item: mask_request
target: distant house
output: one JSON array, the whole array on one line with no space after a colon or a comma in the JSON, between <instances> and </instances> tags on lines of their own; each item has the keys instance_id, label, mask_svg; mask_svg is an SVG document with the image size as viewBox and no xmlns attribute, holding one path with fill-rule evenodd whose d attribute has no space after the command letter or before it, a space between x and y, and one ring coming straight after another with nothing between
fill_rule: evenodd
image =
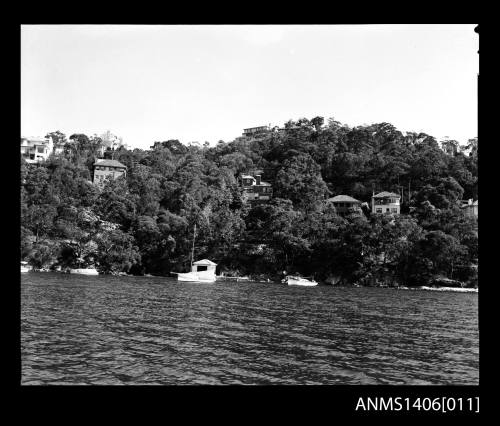
<instances>
[{"instance_id":1,"label":"distant house","mask_svg":"<svg viewBox=\"0 0 500 426\"><path fill-rule=\"evenodd\" d=\"M21 156L29 163L35 163L47 160L48 157L53 153L54 147L54 143L51 137L42 138L44 137L22 137L20 146L21 150Z\"/></svg>"},{"instance_id":2,"label":"distant house","mask_svg":"<svg viewBox=\"0 0 500 426\"><path fill-rule=\"evenodd\" d=\"M470 217L478 217L478 200L474 201L473 202L473 198L468 200L464 200L463 199L461 208L463 209L465 214Z\"/></svg>"},{"instance_id":3,"label":"distant house","mask_svg":"<svg viewBox=\"0 0 500 426\"><path fill-rule=\"evenodd\" d=\"M254 137L260 135L266 134L270 132L270 126L258 126L260 127L256 127L248 128L243 130L243 136L248 137Z\"/></svg>"},{"instance_id":4,"label":"distant house","mask_svg":"<svg viewBox=\"0 0 500 426\"><path fill-rule=\"evenodd\" d=\"M117 179L117 178L122 176L126 176L127 167L121 163L115 160L97 160L94 164L94 184L99 186L103 186L105 181L108 176L112 176L113 179Z\"/></svg>"},{"instance_id":5,"label":"distant house","mask_svg":"<svg viewBox=\"0 0 500 426\"><path fill-rule=\"evenodd\" d=\"M381 213L400 214L400 195L390 192L386 192L384 191L372 196L372 213Z\"/></svg>"},{"instance_id":6,"label":"distant house","mask_svg":"<svg viewBox=\"0 0 500 426\"><path fill-rule=\"evenodd\" d=\"M361 206L362 202L352 197L345 195L338 195L327 200L327 201L333 204L336 210L339 215L344 216L348 214L352 214L354 213L361 214L362 212Z\"/></svg>"},{"instance_id":7,"label":"distant house","mask_svg":"<svg viewBox=\"0 0 500 426\"><path fill-rule=\"evenodd\" d=\"M447 154L453 156L457 155L459 147L459 145L456 141L450 140L445 140L441 142L441 149Z\"/></svg>"},{"instance_id":8,"label":"distant house","mask_svg":"<svg viewBox=\"0 0 500 426\"><path fill-rule=\"evenodd\" d=\"M272 185L269 183L261 180L261 174L249 175L251 174L241 174L239 178L241 184L243 188L244 192L245 199L251 201L267 201L271 199L273 190Z\"/></svg>"}]
</instances>

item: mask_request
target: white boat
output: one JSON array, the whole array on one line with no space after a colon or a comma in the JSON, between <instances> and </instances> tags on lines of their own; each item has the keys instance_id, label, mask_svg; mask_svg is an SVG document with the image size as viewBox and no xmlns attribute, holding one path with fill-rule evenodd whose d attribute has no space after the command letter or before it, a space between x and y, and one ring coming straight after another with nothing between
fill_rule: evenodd
<instances>
[{"instance_id":1,"label":"white boat","mask_svg":"<svg viewBox=\"0 0 500 426\"><path fill-rule=\"evenodd\" d=\"M287 285L308 286L316 286L319 284L313 279L308 279L298 276L288 276L285 278L285 282Z\"/></svg>"},{"instance_id":2,"label":"white boat","mask_svg":"<svg viewBox=\"0 0 500 426\"><path fill-rule=\"evenodd\" d=\"M28 262L24 261L21 261L21 273L26 273L30 271L32 269L28 266Z\"/></svg>"},{"instance_id":3,"label":"white boat","mask_svg":"<svg viewBox=\"0 0 500 426\"><path fill-rule=\"evenodd\" d=\"M199 282L212 283L216 281L216 276L215 272L217 264L207 259L204 259L193 263L196 233L196 225L195 223L193 234L193 241L191 255L191 271L183 273L177 272L171 272L171 274L177 275L178 281L191 282Z\"/></svg>"},{"instance_id":4,"label":"white boat","mask_svg":"<svg viewBox=\"0 0 500 426\"><path fill-rule=\"evenodd\" d=\"M74 269L70 269L69 272L72 274L92 275L99 275L98 271L94 268L78 268Z\"/></svg>"},{"instance_id":5,"label":"white boat","mask_svg":"<svg viewBox=\"0 0 500 426\"><path fill-rule=\"evenodd\" d=\"M204 282L211 283L216 281L216 277L215 272L217 264L207 259L205 259L192 263L191 271L186 273L172 272L170 273L177 275L178 281L197 282Z\"/></svg>"}]
</instances>

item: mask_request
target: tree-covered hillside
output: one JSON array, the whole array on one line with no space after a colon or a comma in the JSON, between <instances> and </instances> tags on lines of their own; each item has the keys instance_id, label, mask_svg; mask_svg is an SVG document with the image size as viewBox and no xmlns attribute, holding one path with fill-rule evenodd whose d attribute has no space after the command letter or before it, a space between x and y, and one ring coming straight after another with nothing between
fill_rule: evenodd
<instances>
[{"instance_id":1,"label":"tree-covered hillside","mask_svg":"<svg viewBox=\"0 0 500 426\"><path fill-rule=\"evenodd\" d=\"M194 223L197 225L196 258L209 258L218 264L218 272L274 276L284 270L335 282L370 284L381 282L409 285L423 285L440 276L471 283L475 283L478 251L477 220L465 216L460 206L462 199L477 199L477 141L455 155L444 154L434 137L421 133L402 133L389 123L350 127L329 118L326 125L321 117L287 122L283 130L275 130L254 139L239 138L229 143L221 141L214 146L192 144L187 147L175 139L156 144L154 149L106 151L105 155L127 165L127 177L109 181L101 190L92 183L92 168L101 142L99 138L78 134L68 139L59 132L51 132L64 147L63 153L39 164L28 164L21 159L21 257L36 267L68 267L94 265L102 272L166 275L171 271L186 271L189 266ZM401 216L371 214L366 208L363 216L340 217L327 199L337 194L346 194L369 204L374 191L389 191L402 194ZM273 200L267 203L251 204L245 201L237 179L239 173L263 169L263 179L273 185Z\"/></svg>"}]
</instances>

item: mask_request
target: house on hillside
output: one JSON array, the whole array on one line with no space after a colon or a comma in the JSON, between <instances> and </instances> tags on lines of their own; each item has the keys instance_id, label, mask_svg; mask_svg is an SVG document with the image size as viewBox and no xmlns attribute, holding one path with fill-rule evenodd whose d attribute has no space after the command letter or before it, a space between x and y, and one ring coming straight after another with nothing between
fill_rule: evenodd
<instances>
[{"instance_id":1,"label":"house on hillside","mask_svg":"<svg viewBox=\"0 0 500 426\"><path fill-rule=\"evenodd\" d=\"M127 167L121 163L115 160L109 160L98 160L93 164L94 170L94 183L100 187L102 187L107 177L110 176L114 179L116 179L122 176L126 176Z\"/></svg>"},{"instance_id":2,"label":"house on hillside","mask_svg":"<svg viewBox=\"0 0 500 426\"><path fill-rule=\"evenodd\" d=\"M333 204L337 212L340 216L344 216L350 214L361 214L362 212L361 206L362 202L354 198L347 195L338 195L327 200L327 201Z\"/></svg>"},{"instance_id":3,"label":"house on hillside","mask_svg":"<svg viewBox=\"0 0 500 426\"><path fill-rule=\"evenodd\" d=\"M35 163L47 160L48 157L53 153L54 147L54 143L52 137L21 137L21 156L29 163Z\"/></svg>"},{"instance_id":4,"label":"house on hillside","mask_svg":"<svg viewBox=\"0 0 500 426\"><path fill-rule=\"evenodd\" d=\"M390 192L386 192L384 191L372 196L372 213L381 213L400 214L400 195Z\"/></svg>"},{"instance_id":5,"label":"house on hillside","mask_svg":"<svg viewBox=\"0 0 500 426\"><path fill-rule=\"evenodd\" d=\"M474 201L472 200L474 199L467 199L469 200L464 200L463 199L461 208L463 209L465 214L470 217L478 217L478 200Z\"/></svg>"},{"instance_id":6,"label":"house on hillside","mask_svg":"<svg viewBox=\"0 0 500 426\"><path fill-rule=\"evenodd\" d=\"M267 182L261 181L261 173L253 175L247 174L241 174L239 178L240 183L243 188L244 194L244 199L251 201L269 201L272 197L273 189L271 184Z\"/></svg>"},{"instance_id":7,"label":"house on hillside","mask_svg":"<svg viewBox=\"0 0 500 426\"><path fill-rule=\"evenodd\" d=\"M244 129L243 132L243 136L246 137L253 137L269 133L271 129L270 130L270 126L257 126L259 127L255 127Z\"/></svg>"},{"instance_id":8,"label":"house on hillside","mask_svg":"<svg viewBox=\"0 0 500 426\"><path fill-rule=\"evenodd\" d=\"M459 146L458 142L451 140L445 140L441 142L441 147L442 151L451 156L456 156L458 152L459 148Z\"/></svg>"}]
</instances>

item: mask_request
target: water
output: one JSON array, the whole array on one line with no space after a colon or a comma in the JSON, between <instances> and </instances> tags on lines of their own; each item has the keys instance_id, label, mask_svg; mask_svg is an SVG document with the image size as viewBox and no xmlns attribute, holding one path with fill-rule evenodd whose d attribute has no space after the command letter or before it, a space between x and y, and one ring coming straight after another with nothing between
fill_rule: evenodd
<instances>
[{"instance_id":1,"label":"water","mask_svg":"<svg viewBox=\"0 0 500 426\"><path fill-rule=\"evenodd\" d=\"M384 288L289 287L277 284L222 282L211 284L179 283L172 279L155 277L94 277L49 273L28 273L21 277L21 334L22 384L277 384L478 384L479 357L478 342L478 294L399 290Z\"/></svg>"}]
</instances>

